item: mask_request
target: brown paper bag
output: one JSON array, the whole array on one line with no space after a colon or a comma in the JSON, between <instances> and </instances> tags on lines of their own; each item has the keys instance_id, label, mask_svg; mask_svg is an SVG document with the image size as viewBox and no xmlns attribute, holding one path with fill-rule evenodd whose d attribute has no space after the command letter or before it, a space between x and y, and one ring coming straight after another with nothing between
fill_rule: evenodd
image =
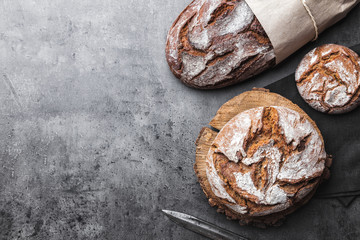
<instances>
[{"instance_id":1,"label":"brown paper bag","mask_svg":"<svg viewBox=\"0 0 360 240\"><path fill-rule=\"evenodd\" d=\"M279 63L308 42L314 39L316 34L315 28L314 24L318 29L318 33L320 33L347 15L347 14L360 0L246 0L246 1L258 19L268 36L274 48L277 63ZM309 12L305 9L307 5ZM311 15L314 19L314 22L311 17Z\"/></svg>"}]
</instances>

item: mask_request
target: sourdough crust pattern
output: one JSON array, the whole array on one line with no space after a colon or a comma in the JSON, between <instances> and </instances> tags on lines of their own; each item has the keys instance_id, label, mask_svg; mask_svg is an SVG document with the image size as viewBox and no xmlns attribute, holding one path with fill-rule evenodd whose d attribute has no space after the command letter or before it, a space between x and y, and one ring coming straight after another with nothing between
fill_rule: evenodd
<instances>
[{"instance_id":1,"label":"sourdough crust pattern","mask_svg":"<svg viewBox=\"0 0 360 240\"><path fill-rule=\"evenodd\" d=\"M263 178L273 178L276 174L271 174L277 167L266 169L266 155L264 148L254 147L247 149L251 155L265 158L258 162L244 158L237 154L235 156L240 162L240 158L251 166L242 163L238 164L225 156L217 147L220 142L213 139L218 138L216 132L208 128L203 128L197 141L197 148L196 161L194 168L200 184L209 200L210 206L217 206L219 212L223 212L231 219L235 219L240 220L240 224L250 224L261 227L268 225L278 225L284 217L306 203L314 194L317 187L321 182L329 177L329 168L331 164L331 156L322 155L323 159L319 163L323 168L315 171L305 178L291 179L285 180L286 184L278 185L294 196L286 203L275 205L267 205L260 201L268 201L265 199L259 199L259 195L255 196L242 189L235 187L234 172L250 173L250 178L256 188L263 188L267 193L271 188L269 182ZM262 139L250 137L252 144L256 141L261 142L270 150L278 145L279 138L274 141L270 139ZM315 124L311 121L307 123L313 126L311 133L320 137L315 141L321 145L323 150L323 141L320 133ZM304 150L304 142L299 141L298 148L293 149L291 142L288 151L293 151ZM211 182L208 177L208 173L211 168L216 170L212 172L218 176ZM309 117L304 113L300 113L302 121ZM209 168L209 156L212 158L214 165ZM219 185L217 189L214 189L214 180ZM256 94L254 90L243 94L246 98L247 93L252 93ZM272 181L274 186L282 181ZM278 95L271 93L265 93L271 96ZM224 105L231 105L231 100ZM222 180L225 188L221 189ZM304 139L309 142L309 136ZM233 153L230 152L230 156L234 157ZM259 152L259 148L262 154L255 154ZM233 99L240 98L241 95ZM236 108L236 103L232 108ZM266 107L262 109L272 109ZM260 192L260 197L263 197Z\"/></svg>"},{"instance_id":2,"label":"sourdough crust pattern","mask_svg":"<svg viewBox=\"0 0 360 240\"><path fill-rule=\"evenodd\" d=\"M249 7L244 0L195 0L189 4L176 20L172 26L167 36L166 53L166 58L170 68L174 75L187 85L195 88L208 89L219 88L234 84L249 78L275 65L275 56L272 45L265 32Z\"/></svg>"},{"instance_id":3,"label":"sourdough crust pattern","mask_svg":"<svg viewBox=\"0 0 360 240\"><path fill-rule=\"evenodd\" d=\"M313 108L321 112L332 114L338 114L348 112L357 107L360 103L360 59L358 55L350 49L343 46L332 44L326 44L314 49L307 54L300 63L295 74L295 79L298 90L303 99Z\"/></svg>"}]
</instances>

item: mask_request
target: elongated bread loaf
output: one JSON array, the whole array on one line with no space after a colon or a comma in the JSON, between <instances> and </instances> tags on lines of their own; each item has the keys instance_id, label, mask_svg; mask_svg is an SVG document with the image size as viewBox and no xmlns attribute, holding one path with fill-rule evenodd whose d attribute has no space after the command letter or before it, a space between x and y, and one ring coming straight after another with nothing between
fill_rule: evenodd
<instances>
[{"instance_id":1,"label":"elongated bread loaf","mask_svg":"<svg viewBox=\"0 0 360 240\"><path fill-rule=\"evenodd\" d=\"M173 24L168 34L166 48L166 57L171 70L179 79L187 85L195 88L210 89L223 87L237 83L249 78L275 65L275 56L272 45L267 35L252 11L244 0L194 0L180 15Z\"/></svg>"}]
</instances>

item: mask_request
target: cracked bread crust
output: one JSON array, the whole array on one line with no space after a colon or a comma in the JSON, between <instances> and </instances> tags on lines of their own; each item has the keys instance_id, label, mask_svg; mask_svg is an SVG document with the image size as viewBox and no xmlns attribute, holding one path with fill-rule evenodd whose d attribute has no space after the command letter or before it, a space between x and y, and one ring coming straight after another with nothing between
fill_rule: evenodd
<instances>
[{"instance_id":1,"label":"cracked bread crust","mask_svg":"<svg viewBox=\"0 0 360 240\"><path fill-rule=\"evenodd\" d=\"M360 104L360 58L355 52L350 49L343 46L332 44L326 44L314 49L307 54L300 63L296 71L295 78L298 90L303 99L313 108L321 112L332 114L339 114L351 111Z\"/></svg>"},{"instance_id":2,"label":"cracked bread crust","mask_svg":"<svg viewBox=\"0 0 360 240\"><path fill-rule=\"evenodd\" d=\"M225 212L227 216L233 219L239 219L241 223L246 224L252 223L256 224L275 225L286 215L290 213L308 201L314 193L324 174L326 157L322 138L312 124L297 112L283 107L259 107L242 112L228 122L214 139L206 158L206 175L210 186L211 192L201 183L205 193L209 198L209 204L219 206L219 211Z\"/></svg>"},{"instance_id":3,"label":"cracked bread crust","mask_svg":"<svg viewBox=\"0 0 360 240\"><path fill-rule=\"evenodd\" d=\"M166 53L166 58L170 68L174 75L187 85L191 87L203 89L211 89L225 87L240 82L253 76L271 67L275 66L275 56L271 42L257 19L249 7L244 0L195 0L189 4L176 20L172 26L167 36Z\"/></svg>"}]
</instances>

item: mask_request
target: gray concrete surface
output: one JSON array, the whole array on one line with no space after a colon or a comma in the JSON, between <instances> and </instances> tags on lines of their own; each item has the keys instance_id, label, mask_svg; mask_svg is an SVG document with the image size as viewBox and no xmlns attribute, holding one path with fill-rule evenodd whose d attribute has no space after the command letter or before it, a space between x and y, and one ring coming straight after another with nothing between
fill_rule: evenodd
<instances>
[{"instance_id":1,"label":"gray concrete surface","mask_svg":"<svg viewBox=\"0 0 360 240\"><path fill-rule=\"evenodd\" d=\"M185 230L169 221L159 211L164 208L190 213L253 239L356 239L360 234L359 199L346 209L336 200L314 200L291 216L282 227L263 230L250 227L241 227L236 222L230 221L209 206L193 172L194 154L194 142L201 127L206 125L219 107L227 100L254 86L261 87L279 79L292 72L303 55L314 46L325 43L337 43L349 46L360 43L360 6L356 7L347 18L322 34L317 42L310 43L278 67L250 81L218 91L200 91L185 87L170 72L164 57L164 45L167 32L174 19L191 0L164 1L160 0L85 0L81 1L69 0L1 0L0 5L0 175L0 239L201 239L198 235Z\"/></svg>"}]
</instances>

